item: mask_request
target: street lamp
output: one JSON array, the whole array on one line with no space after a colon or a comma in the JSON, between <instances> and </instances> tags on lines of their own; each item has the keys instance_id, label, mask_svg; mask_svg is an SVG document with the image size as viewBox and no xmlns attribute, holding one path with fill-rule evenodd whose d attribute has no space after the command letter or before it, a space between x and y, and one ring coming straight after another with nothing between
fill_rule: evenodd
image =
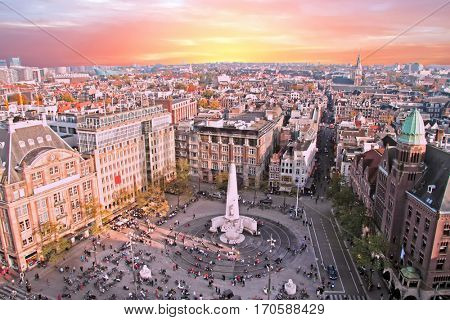
<instances>
[{"instance_id":1,"label":"street lamp","mask_svg":"<svg viewBox=\"0 0 450 320\"><path fill-rule=\"evenodd\" d=\"M270 300L271 288L271 271L273 270L273 266L269 264L266 267L268 271L268 282L267 295L267 299Z\"/></svg>"},{"instance_id":2,"label":"street lamp","mask_svg":"<svg viewBox=\"0 0 450 320\"><path fill-rule=\"evenodd\" d=\"M300 182L297 178L295 181L296 181L297 187L296 199L295 216L296 217L298 216L298 212L299 198L299 190Z\"/></svg>"}]
</instances>

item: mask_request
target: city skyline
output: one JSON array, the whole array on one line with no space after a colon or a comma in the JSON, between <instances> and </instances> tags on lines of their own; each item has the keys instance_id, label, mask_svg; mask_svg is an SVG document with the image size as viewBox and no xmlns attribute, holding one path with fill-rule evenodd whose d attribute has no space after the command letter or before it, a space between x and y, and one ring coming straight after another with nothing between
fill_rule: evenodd
<instances>
[{"instance_id":1,"label":"city skyline","mask_svg":"<svg viewBox=\"0 0 450 320\"><path fill-rule=\"evenodd\" d=\"M450 47L449 24L444 17L448 15L449 5L422 21L423 17L447 3L435 0L424 3L417 1L398 1L394 3L383 1L321 1L315 4L288 0L278 1L255 0L233 1L220 4L199 0L185 0L155 1L150 4L143 1L78 0L74 1L0 1L0 50L2 57L21 56L25 64L41 66L76 65L118 65L163 63L167 64L221 62L306 62L330 64L354 63L356 55L360 50L363 64L386 64L416 62L424 64L450 64L448 53ZM397 35L417 23L418 24L377 53L373 53ZM36 25L46 30L41 31Z\"/></svg>"}]
</instances>

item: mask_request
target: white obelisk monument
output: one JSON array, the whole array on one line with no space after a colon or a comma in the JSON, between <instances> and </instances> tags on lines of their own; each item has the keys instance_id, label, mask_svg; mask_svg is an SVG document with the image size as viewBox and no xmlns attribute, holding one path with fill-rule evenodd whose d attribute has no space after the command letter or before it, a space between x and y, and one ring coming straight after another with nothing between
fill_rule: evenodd
<instances>
[{"instance_id":1,"label":"white obelisk monument","mask_svg":"<svg viewBox=\"0 0 450 320\"><path fill-rule=\"evenodd\" d=\"M245 237L242 233L244 229L252 234L257 233L257 222L253 218L240 216L239 211L239 197L237 187L236 167L234 163L231 163L229 169L229 176L227 188L227 196L226 201L225 216L221 216L211 219L212 225L210 229L211 232L217 232L219 227L223 233L220 237L221 241L228 244L237 244L244 241Z\"/></svg>"}]
</instances>

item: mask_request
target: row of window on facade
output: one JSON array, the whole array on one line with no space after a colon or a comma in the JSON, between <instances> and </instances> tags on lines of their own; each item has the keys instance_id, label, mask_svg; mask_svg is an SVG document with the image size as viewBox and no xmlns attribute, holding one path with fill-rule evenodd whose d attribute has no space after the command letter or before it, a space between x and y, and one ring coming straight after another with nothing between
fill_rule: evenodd
<instances>
[{"instance_id":1,"label":"row of window on facade","mask_svg":"<svg viewBox=\"0 0 450 320\"><path fill-rule=\"evenodd\" d=\"M50 127L54 132L58 133L58 132L62 133L77 134L77 132L75 128L60 126L58 126L50 125Z\"/></svg>"}]
</instances>

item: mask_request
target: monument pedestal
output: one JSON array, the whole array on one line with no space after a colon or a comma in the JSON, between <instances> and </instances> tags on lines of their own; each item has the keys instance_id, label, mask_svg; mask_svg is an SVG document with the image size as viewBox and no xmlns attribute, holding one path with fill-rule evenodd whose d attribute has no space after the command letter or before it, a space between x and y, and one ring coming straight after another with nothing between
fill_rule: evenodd
<instances>
[{"instance_id":1,"label":"monument pedestal","mask_svg":"<svg viewBox=\"0 0 450 320\"><path fill-rule=\"evenodd\" d=\"M228 244L237 244L244 241L245 237L242 233L244 229L252 234L256 234L257 230L257 222L253 219L249 217L241 217L239 214L239 198L237 188L236 167L234 163L230 163L227 191L226 208L225 216L217 217L211 219L211 225L210 232L218 232L219 228L223 233L220 237L221 241Z\"/></svg>"}]
</instances>

